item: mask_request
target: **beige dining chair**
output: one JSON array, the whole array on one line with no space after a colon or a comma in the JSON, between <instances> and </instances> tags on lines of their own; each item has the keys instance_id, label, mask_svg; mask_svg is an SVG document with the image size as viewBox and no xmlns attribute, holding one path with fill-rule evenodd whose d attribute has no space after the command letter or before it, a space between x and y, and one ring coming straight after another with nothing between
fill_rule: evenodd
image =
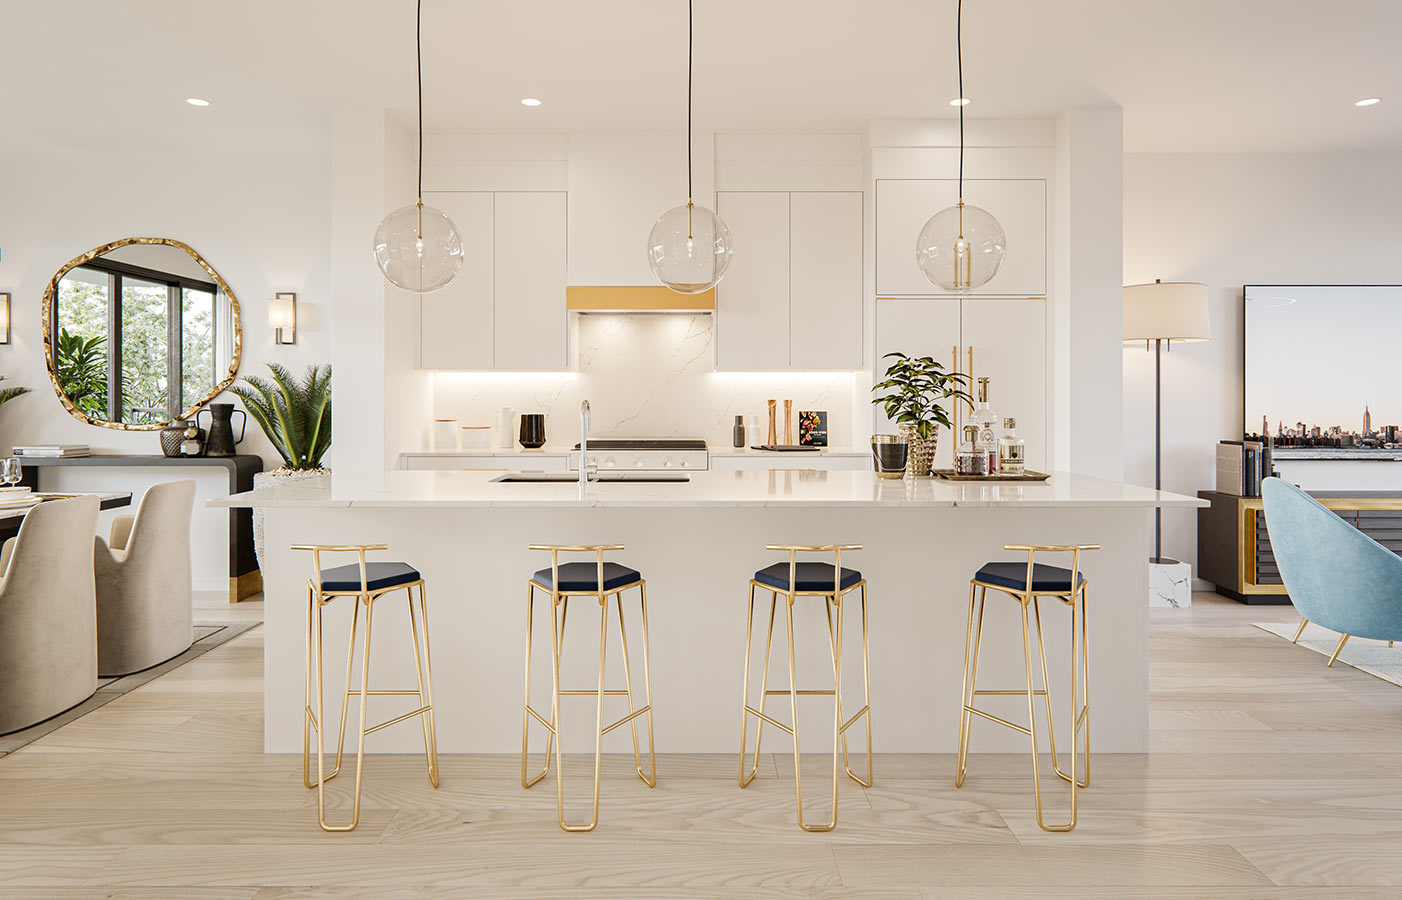
<instances>
[{"instance_id":1,"label":"beige dining chair","mask_svg":"<svg viewBox=\"0 0 1402 900\"><path fill-rule=\"evenodd\" d=\"M22 729L56 715L86 700L97 688L97 643L92 536L96 528L99 502L95 495L43 502L27 513L17 536L11 543L8 565L0 577L0 734Z\"/></svg>"},{"instance_id":2,"label":"beige dining chair","mask_svg":"<svg viewBox=\"0 0 1402 900\"><path fill-rule=\"evenodd\" d=\"M186 651L192 644L192 571L190 541L195 482L189 479L155 484L146 491L135 515L122 515L113 522L108 542L97 536L95 551L98 669L102 677L123 675L153 667Z\"/></svg>"}]
</instances>

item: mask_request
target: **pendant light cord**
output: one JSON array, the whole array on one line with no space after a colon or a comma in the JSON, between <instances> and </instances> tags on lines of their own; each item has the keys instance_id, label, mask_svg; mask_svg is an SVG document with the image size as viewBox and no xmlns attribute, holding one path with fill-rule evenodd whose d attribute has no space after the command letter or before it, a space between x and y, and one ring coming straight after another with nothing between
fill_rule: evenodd
<instances>
[{"instance_id":1,"label":"pendant light cord","mask_svg":"<svg viewBox=\"0 0 1402 900\"><path fill-rule=\"evenodd\" d=\"M688 184L688 205L693 202L693 169L692 130L693 82L693 61L694 31L693 0L688 0L688 91L687 124Z\"/></svg>"},{"instance_id":2,"label":"pendant light cord","mask_svg":"<svg viewBox=\"0 0 1402 900\"><path fill-rule=\"evenodd\" d=\"M417 0L416 9L416 57L417 79L418 115L418 152L417 175L417 196L420 206L422 205L423 140L423 93L422 70L421 34L422 0Z\"/></svg>"},{"instance_id":3,"label":"pendant light cord","mask_svg":"<svg viewBox=\"0 0 1402 900\"><path fill-rule=\"evenodd\" d=\"M967 104L967 100L964 93L962 62L962 0L957 0L956 23L956 47L958 78L959 121L960 141L959 166L959 199L962 204L964 172L964 150L965 146L964 125L964 109Z\"/></svg>"}]
</instances>

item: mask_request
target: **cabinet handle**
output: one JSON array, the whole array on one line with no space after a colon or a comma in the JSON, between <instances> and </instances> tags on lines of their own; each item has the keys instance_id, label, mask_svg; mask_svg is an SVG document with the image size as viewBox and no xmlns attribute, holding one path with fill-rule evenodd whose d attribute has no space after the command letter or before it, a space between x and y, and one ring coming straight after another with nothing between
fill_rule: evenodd
<instances>
[{"instance_id":1,"label":"cabinet handle","mask_svg":"<svg viewBox=\"0 0 1402 900\"><path fill-rule=\"evenodd\" d=\"M953 445L957 449L960 433L960 409L957 402L954 405L953 428ZM959 370L959 347L954 345L951 351L952 357L951 374L958 374Z\"/></svg>"}]
</instances>

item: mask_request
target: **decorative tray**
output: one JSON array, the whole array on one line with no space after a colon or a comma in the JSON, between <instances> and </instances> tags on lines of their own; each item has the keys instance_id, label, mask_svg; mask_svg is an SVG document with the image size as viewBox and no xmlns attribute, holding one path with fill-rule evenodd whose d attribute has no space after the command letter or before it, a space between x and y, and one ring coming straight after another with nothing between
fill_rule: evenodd
<instances>
[{"instance_id":1,"label":"decorative tray","mask_svg":"<svg viewBox=\"0 0 1402 900\"><path fill-rule=\"evenodd\" d=\"M750 449L773 452L817 452L820 448L813 445L768 444L752 446Z\"/></svg>"},{"instance_id":2,"label":"decorative tray","mask_svg":"<svg viewBox=\"0 0 1402 900\"><path fill-rule=\"evenodd\" d=\"M1027 470L1020 474L971 475L959 474L954 469L934 469L933 473L934 477L948 481L971 482L1005 482L1020 483L1043 482L1049 479L1050 474Z\"/></svg>"}]
</instances>

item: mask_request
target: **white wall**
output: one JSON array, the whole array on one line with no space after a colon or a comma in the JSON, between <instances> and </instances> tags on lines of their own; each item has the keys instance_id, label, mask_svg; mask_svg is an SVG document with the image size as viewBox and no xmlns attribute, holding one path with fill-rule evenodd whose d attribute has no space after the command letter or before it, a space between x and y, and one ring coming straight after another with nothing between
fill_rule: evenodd
<instances>
[{"instance_id":1,"label":"white wall","mask_svg":"<svg viewBox=\"0 0 1402 900\"><path fill-rule=\"evenodd\" d=\"M227 280L241 305L243 324L243 373L259 373L267 361L278 361L298 372L311 362L330 360L329 160L325 153L231 153L183 151L176 153L0 153L0 290L12 292L12 344L0 347L0 370L9 385L25 385L33 390L0 409L0 445L42 442L88 443L96 449L143 454L160 453L156 432L126 432L86 425L67 415L52 392L42 356L41 298L48 281L67 260L108 241L127 236L171 236L190 244ZM194 543L198 589L221 590L227 587L226 513L198 508ZM265 306L276 290L298 293L298 344L275 346ZM149 481L149 472L131 473L115 468L83 479L84 484L140 492ZM252 423L241 451L261 453L271 469L281 461ZM171 477L184 477L190 470L173 470Z\"/></svg>"},{"instance_id":2,"label":"white wall","mask_svg":"<svg viewBox=\"0 0 1402 900\"><path fill-rule=\"evenodd\" d=\"M1242 284L1250 283L1402 283L1402 152L1361 154L1130 154L1125 157L1124 283L1150 282L1155 278L1204 282L1210 287L1212 342L1176 346L1164 359L1164 488L1190 495L1213 486L1215 442L1240 436L1242 428ZM1153 357L1141 347L1124 349L1124 400L1125 480L1147 485L1153 482ZM1196 560L1195 514L1189 510L1164 512L1164 553L1189 561ZM1306 487L1339 487L1323 463L1294 464L1286 474ZM1348 371L1327 360L1315 360L1323 378L1348 378ZM1384 486L1402 491L1402 482Z\"/></svg>"}]
</instances>

